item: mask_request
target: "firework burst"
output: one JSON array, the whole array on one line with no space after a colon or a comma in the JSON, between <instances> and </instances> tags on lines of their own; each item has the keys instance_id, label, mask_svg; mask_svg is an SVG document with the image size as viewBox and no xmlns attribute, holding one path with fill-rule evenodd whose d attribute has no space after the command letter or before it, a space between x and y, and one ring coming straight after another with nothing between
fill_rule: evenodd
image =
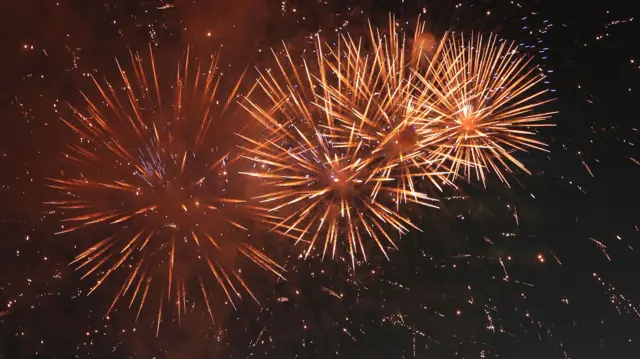
<instances>
[{"instance_id":1,"label":"firework burst","mask_svg":"<svg viewBox=\"0 0 640 359\"><path fill-rule=\"evenodd\" d=\"M441 50L432 43L423 41L424 25L419 22L413 37L413 46L408 46L406 38L398 28L394 17L390 17L388 31L382 32L369 26L369 42L355 41L348 35L341 38L336 49L327 45L329 54L323 57L323 61L337 79L337 85L322 83L324 91L318 96L323 104L322 108L333 118L339 121L342 126L336 127L345 137L353 127L356 137L366 141L372 155L378 157L370 178L377 176L396 183L396 205L407 201L407 194L416 193L415 182L417 178L429 180L431 184L440 189L440 184L452 184L447 178L447 173L435 171L433 166L439 162L431 154L431 147L441 135L424 120L439 116L431 107L421 105L435 100L433 92L414 86L416 74L415 70L419 69L422 56ZM374 196L385 182L377 181Z\"/></svg>"},{"instance_id":2,"label":"firework burst","mask_svg":"<svg viewBox=\"0 0 640 359\"><path fill-rule=\"evenodd\" d=\"M186 313L188 288L197 288L213 321L208 278L214 278L231 303L246 294L256 299L242 275L240 259L244 258L265 270L280 275L282 268L246 240L250 232L240 219L256 209L229 194L235 189L229 185L229 153L224 150L224 142L212 137L210 129L219 127L236 95L242 76L227 98L219 98L220 77L217 71L218 56L212 58L209 64L189 60L188 50L184 62L179 63L169 83L165 83L156 68L156 63L150 46L149 62L145 65L141 56L131 53L131 68L126 71L117 63L123 84L119 87L93 79L101 98L97 102L84 95L88 109L84 113L72 107L73 119L62 119L79 136L79 142L69 146L64 158L76 168L59 178L50 178L50 186L60 190L68 199L48 202L64 214L62 233L86 230L108 234L76 257L72 264L86 271L83 278L92 274L99 277L88 293L94 292L114 271L129 271L109 310L122 298L129 294L128 306L137 305L139 315L154 288L158 294L157 331L162 320L163 308L173 302L179 318Z\"/></svg>"},{"instance_id":3,"label":"firework burst","mask_svg":"<svg viewBox=\"0 0 640 359\"><path fill-rule=\"evenodd\" d=\"M269 100L268 106L260 106L250 95L245 108L268 130L263 139L244 138L248 143L245 158L254 162L256 170L243 173L262 179L266 193L254 198L270 208L263 221L273 226L273 230L307 244L305 258L320 247L323 259L328 252L333 259L340 247L344 247L352 266L356 266L356 258L365 260L368 243L373 243L386 255L385 247L395 246L391 231L403 234L418 227L399 212L400 202L410 202L431 206L433 199L413 188L413 176L431 176L420 165L423 145L414 135L411 100L404 92L406 82L395 74L397 64L385 56L389 55L386 42L374 43L375 57L368 61L359 45L345 36L334 46L316 43L316 60L299 69L285 47L284 56L274 54L278 65L277 70L261 74L257 84ZM409 138L404 147L391 144L404 136ZM396 171L396 166L407 170ZM374 93L383 89L385 94Z\"/></svg>"},{"instance_id":4,"label":"firework burst","mask_svg":"<svg viewBox=\"0 0 640 359\"><path fill-rule=\"evenodd\" d=\"M485 181L487 172L493 172L505 183L509 185L504 172L511 172L514 166L527 173L526 167L511 154L515 151L525 151L533 149L546 151L546 144L534 138L538 127L554 126L545 122L554 112L536 112L540 107L551 100L541 99L547 90L536 91L535 87L546 77L539 69L530 65L531 59L518 53L516 44L498 40L493 34L487 37L479 35L466 39L462 36L448 35L442 39L439 52L429 60L428 70L416 72L417 86L422 90L433 93L422 105L438 114L426 119L428 124L439 137L431 156L453 176L466 176L469 182L474 173L477 180Z\"/></svg>"}]
</instances>

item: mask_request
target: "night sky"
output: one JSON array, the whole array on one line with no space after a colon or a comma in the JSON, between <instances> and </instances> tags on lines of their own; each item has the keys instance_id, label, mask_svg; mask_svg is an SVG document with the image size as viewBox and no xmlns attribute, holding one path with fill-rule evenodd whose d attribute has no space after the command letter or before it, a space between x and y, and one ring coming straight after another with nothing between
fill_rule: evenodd
<instances>
[{"instance_id":1,"label":"night sky","mask_svg":"<svg viewBox=\"0 0 640 359\"><path fill-rule=\"evenodd\" d=\"M637 19L628 1L587 2L571 0L389 1L147 0L21 0L0 4L0 49L0 176L0 358L579 358L640 358L640 289L637 284L640 200L640 125L636 124L640 63ZM116 58L128 60L129 50L145 52L151 43L162 76L190 49L191 57L206 58L218 51L224 80L236 78L247 68L246 83L238 89L241 96L257 77L256 69L274 66L270 48L281 48L283 41L293 52L309 48L309 36L319 32L329 38L344 30L358 36L366 34L367 20L384 27L390 12L410 28L420 16L436 39L449 30L498 34L519 44L548 75L543 85L555 100L543 109L559 112L550 120L558 126L540 129L538 138L549 144L550 153L535 152L518 155L533 174L514 173L509 189L492 176L485 187L475 182L439 193L440 210L413 209L423 232L404 236L388 260L376 253L354 271L343 261L300 260L290 241L256 227L251 230L258 246L286 268L286 282L260 272L244 274L261 304L244 298L234 310L221 293L214 292L216 325L212 324L200 301L189 302L188 315L180 320L169 311L156 337L156 309L143 310L139 318L123 301L105 318L120 283L106 283L87 297L93 282L69 264L100 232L59 235L61 215L44 203L55 200L59 192L46 186L48 178L61 176L63 149L77 137L59 118L70 114L66 103L83 108L81 91L96 95L91 77L117 78ZM235 102L228 122L216 125L215 132L232 133L252 120ZM235 147L234 136L222 136L219 145ZM229 91L234 82L224 81L220 91Z\"/></svg>"}]
</instances>

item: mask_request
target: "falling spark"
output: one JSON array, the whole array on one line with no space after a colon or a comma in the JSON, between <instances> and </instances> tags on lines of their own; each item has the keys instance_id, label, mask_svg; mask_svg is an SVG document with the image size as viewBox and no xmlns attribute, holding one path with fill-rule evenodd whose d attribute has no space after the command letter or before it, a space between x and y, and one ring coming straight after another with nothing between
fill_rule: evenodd
<instances>
[{"instance_id":1,"label":"falling spark","mask_svg":"<svg viewBox=\"0 0 640 359\"><path fill-rule=\"evenodd\" d=\"M590 238L596 245L609 261L611 261L611 258L607 252L607 246L602 243L602 242L597 240L593 238Z\"/></svg>"}]
</instances>

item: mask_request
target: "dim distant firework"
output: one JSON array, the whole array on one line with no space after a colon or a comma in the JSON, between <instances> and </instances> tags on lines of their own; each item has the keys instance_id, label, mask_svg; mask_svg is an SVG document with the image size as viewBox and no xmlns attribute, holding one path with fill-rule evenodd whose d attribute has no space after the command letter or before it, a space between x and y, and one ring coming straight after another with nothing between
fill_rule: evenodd
<instances>
[{"instance_id":1,"label":"dim distant firework","mask_svg":"<svg viewBox=\"0 0 640 359\"><path fill-rule=\"evenodd\" d=\"M159 289L156 336L162 320L163 302L175 301L178 318L187 311L187 287L198 287L212 321L214 320L207 281L202 272L206 271L213 276L232 304L245 292L257 300L238 269L236 254L240 254L264 270L280 275L282 268L258 249L246 242L248 230L239 219L257 209L247 205L244 200L229 198L228 177L229 153L218 149L223 145L211 138L210 129L218 127L235 97L243 75L226 98L219 100L218 89L221 82L217 70L219 56L213 56L208 67L203 67L199 60L194 67L187 52L184 63L179 63L173 75L175 82L166 84L156 70L155 58L150 46L149 63L145 65L141 56L131 53L132 67L128 73L117 63L124 84L120 88L94 80L101 97L97 102L84 95L89 109L84 113L70 106L74 114L73 120L62 119L79 137L79 144L69 145L64 158L78 169L73 174L50 180L50 187L61 190L69 199L50 202L65 216L62 234L92 228L94 232L82 232L95 235L97 230L109 234L76 257L72 263L87 269L83 278L93 273L99 276L89 295L117 269L130 272L113 300L109 313L120 298L130 293L129 308L138 300L138 316L147 301L153 281ZM162 91L165 87L173 88L171 96Z\"/></svg>"},{"instance_id":2,"label":"dim distant firework","mask_svg":"<svg viewBox=\"0 0 640 359\"><path fill-rule=\"evenodd\" d=\"M514 43L499 41L495 35L486 36L476 35L467 40L463 35L450 34L442 39L441 50L431 59L427 70L417 74L417 86L434 93L422 104L439 115L426 120L429 125L439 137L438 144L432 153L433 159L440 162L451 175L464 175L469 182L474 172L476 179L485 183L487 172L492 171L508 186L508 181L503 171L511 172L514 166L529 174L525 166L511 152L533 149L546 151L546 144L534 138L536 127L554 126L545 122L555 112L536 112L538 108L551 100L541 98L548 90L533 90L546 76L535 67L530 65L531 59L519 53Z\"/></svg>"},{"instance_id":3,"label":"dim distant firework","mask_svg":"<svg viewBox=\"0 0 640 359\"><path fill-rule=\"evenodd\" d=\"M249 144L244 147L246 158L254 162L259 169L244 173L263 179L266 193L255 197L263 205L270 206L269 215L262 220L273 226L274 231L307 243L305 258L322 242L322 258L329 252L333 259L343 243L352 266L356 266L356 259L366 260L367 242L373 243L386 255L385 246L395 246L390 230L403 234L418 227L398 211L401 202L411 202L429 206L433 200L413 187L413 171L394 171L396 166L417 167L421 176L431 176L420 166L411 166L420 159L420 143L411 143L408 156L397 150L392 157L385 150L388 142L395 141L399 132L412 131L410 117L406 115L407 98L403 88L406 84L391 73L381 44L376 44L378 53L372 62L362 58L357 45L349 38L341 38L337 46L323 46L318 37L316 45L316 62L310 65L305 61L301 71L285 47L284 61L274 53L280 71L262 73L257 83L270 101L269 106L261 106L249 96L247 109L267 130L267 136L259 140L243 136ZM374 100L373 91L388 90L370 107L382 106L370 114L365 109ZM402 115L398 121L385 121L385 114ZM382 76L377 79L361 80L372 73ZM346 58L342 58L341 45L346 47ZM271 218L276 214L284 219Z\"/></svg>"}]
</instances>

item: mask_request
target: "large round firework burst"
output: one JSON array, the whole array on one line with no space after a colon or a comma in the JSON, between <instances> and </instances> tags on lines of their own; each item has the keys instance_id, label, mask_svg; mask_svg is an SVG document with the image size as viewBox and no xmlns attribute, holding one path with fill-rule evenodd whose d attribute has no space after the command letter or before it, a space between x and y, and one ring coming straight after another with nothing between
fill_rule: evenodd
<instances>
[{"instance_id":1,"label":"large round firework burst","mask_svg":"<svg viewBox=\"0 0 640 359\"><path fill-rule=\"evenodd\" d=\"M554 125L545 122L554 112L538 112L542 105L550 101L542 98L548 90L534 90L546 76L531 64L531 59L519 53L514 43L499 41L496 35L485 36L477 35L466 39L463 35L449 34L443 38L438 53L430 59L428 69L415 76L419 89L433 93L421 104L438 114L426 119L427 124L439 138L432 155L452 176L466 176L469 182L473 173L477 179L485 183L486 172L493 172L508 185L504 172L511 172L515 166L528 174L528 169L512 153L516 151L526 151L531 149L546 150L546 144L534 138L538 127Z\"/></svg>"},{"instance_id":2,"label":"large round firework burst","mask_svg":"<svg viewBox=\"0 0 640 359\"><path fill-rule=\"evenodd\" d=\"M180 321L181 313L186 313L188 288L197 288L210 316L214 319L210 301L209 278L213 278L232 304L245 293L256 299L242 275L241 257L278 276L282 269L257 248L248 243L249 231L241 219L253 211L243 200L234 198L239 185L230 186L230 156L227 150L232 147L224 138L212 136L212 129L219 128L235 98L242 76L226 98L220 98L221 77L217 71L218 56L213 57L208 64L190 60L188 50L184 62L178 64L169 81L157 70L151 46L147 64L140 55L131 53L131 68L126 71L117 63L123 83L119 86L93 80L101 97L97 101L84 94L88 109L84 112L72 107L74 119L62 119L78 135L78 142L69 146L65 158L74 168L51 180L50 186L59 189L66 198L51 202L65 217L60 233L78 231L97 239L89 248L77 256L73 263L87 272L84 276L97 275L97 280L88 293L94 292L113 272L129 272L113 301L110 311L119 299L129 295L128 306L137 305L139 315L144 305L152 300L159 303L157 314L157 331L162 320L163 309L172 301Z\"/></svg>"},{"instance_id":3,"label":"large round firework burst","mask_svg":"<svg viewBox=\"0 0 640 359\"><path fill-rule=\"evenodd\" d=\"M399 51L384 49L386 42L372 44L376 53L373 61L366 60L358 45L348 37L342 37L336 45L322 45L318 37L316 45L316 59L312 64L306 63L301 70L285 48L283 56L274 55L279 68L260 75L258 85L269 101L268 106L261 105L250 96L246 107L256 120L266 126L267 134L261 139L244 138L248 141L245 157L254 162L257 170L244 173L263 179L266 193L255 197L264 205L268 205L270 213L263 220L273 226L273 230L307 243L306 256L319 247L323 257L329 252L333 258L342 242L354 267L357 258L366 260L367 242L373 243L386 255L385 246L395 246L391 230L404 234L411 228L419 229L398 210L401 201L430 205L433 200L413 187L413 171L392 171L397 166L418 168L421 176L432 175L416 165L421 160L422 143L418 140L409 141L407 154L390 144L403 136L414 134L407 95L404 89L406 82L394 74L394 64L386 61L387 51ZM381 76L375 79L369 76L372 72ZM387 91L381 95L375 91ZM369 107L375 110L368 114Z\"/></svg>"}]
</instances>

